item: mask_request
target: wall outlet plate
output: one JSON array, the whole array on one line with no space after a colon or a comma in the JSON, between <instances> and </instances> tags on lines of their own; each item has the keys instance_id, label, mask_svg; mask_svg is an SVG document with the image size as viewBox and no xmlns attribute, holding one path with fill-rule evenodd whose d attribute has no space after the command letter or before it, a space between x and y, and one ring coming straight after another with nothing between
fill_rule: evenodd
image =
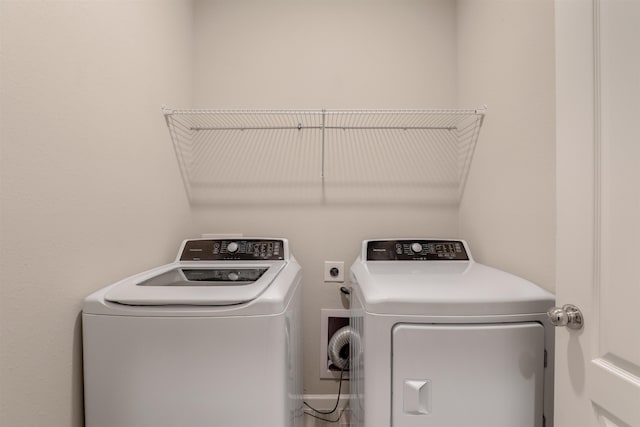
<instances>
[{"instance_id":1,"label":"wall outlet plate","mask_svg":"<svg viewBox=\"0 0 640 427\"><path fill-rule=\"evenodd\" d=\"M324 282L344 282L344 261L325 261L324 266Z\"/></svg>"}]
</instances>

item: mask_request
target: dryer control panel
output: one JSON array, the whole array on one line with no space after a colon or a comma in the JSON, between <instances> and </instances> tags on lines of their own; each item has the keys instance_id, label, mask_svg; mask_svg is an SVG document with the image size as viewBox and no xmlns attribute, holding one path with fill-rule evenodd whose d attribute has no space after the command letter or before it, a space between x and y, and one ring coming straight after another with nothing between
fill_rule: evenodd
<instances>
[{"instance_id":1,"label":"dryer control panel","mask_svg":"<svg viewBox=\"0 0 640 427\"><path fill-rule=\"evenodd\" d=\"M179 260L182 261L219 261L238 260L245 261L268 260L285 260L285 241L277 239L236 239L232 240L222 239L197 239L185 241Z\"/></svg>"},{"instance_id":2,"label":"dryer control panel","mask_svg":"<svg viewBox=\"0 0 640 427\"><path fill-rule=\"evenodd\" d=\"M470 260L462 241L452 240L431 240L409 239L400 239L396 240L371 240L366 242L366 261L427 261Z\"/></svg>"}]
</instances>

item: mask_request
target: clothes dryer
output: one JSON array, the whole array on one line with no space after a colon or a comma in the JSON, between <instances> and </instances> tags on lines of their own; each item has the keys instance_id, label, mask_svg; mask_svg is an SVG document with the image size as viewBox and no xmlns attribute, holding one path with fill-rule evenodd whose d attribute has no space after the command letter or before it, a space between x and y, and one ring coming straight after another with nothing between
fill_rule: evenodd
<instances>
[{"instance_id":1,"label":"clothes dryer","mask_svg":"<svg viewBox=\"0 0 640 427\"><path fill-rule=\"evenodd\" d=\"M553 424L554 327L549 323L546 311L554 305L554 296L531 282L499 270L474 262L466 242L459 240L424 239L364 240L360 255L351 267L352 283L351 323L362 339L352 341L351 406L353 424L362 427L549 427Z\"/></svg>"},{"instance_id":2,"label":"clothes dryer","mask_svg":"<svg viewBox=\"0 0 640 427\"><path fill-rule=\"evenodd\" d=\"M237 427L257 426L274 427L300 427L302 423L301 284L301 268L291 253L286 239L244 238L240 239L197 239L184 241L174 262L125 279L98 291L86 298L82 314L83 333L85 417L87 427L191 427L214 426Z\"/></svg>"}]
</instances>

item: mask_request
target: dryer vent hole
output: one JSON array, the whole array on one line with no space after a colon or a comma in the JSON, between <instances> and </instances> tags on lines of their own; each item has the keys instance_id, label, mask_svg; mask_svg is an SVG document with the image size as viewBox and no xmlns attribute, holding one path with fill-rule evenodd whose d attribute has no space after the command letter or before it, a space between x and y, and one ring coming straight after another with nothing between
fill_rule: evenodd
<instances>
[{"instance_id":1,"label":"dryer vent hole","mask_svg":"<svg viewBox=\"0 0 640 427\"><path fill-rule=\"evenodd\" d=\"M341 378L349 379L349 360L350 353L349 342L353 332L350 327L350 311L347 309L321 309L320 330L319 375L320 379L326 379L337 380Z\"/></svg>"},{"instance_id":2,"label":"dryer vent hole","mask_svg":"<svg viewBox=\"0 0 640 427\"><path fill-rule=\"evenodd\" d=\"M350 345L346 344L342 346L339 351L339 356L343 359L348 359L349 357L349 346Z\"/></svg>"},{"instance_id":3,"label":"dryer vent hole","mask_svg":"<svg viewBox=\"0 0 640 427\"><path fill-rule=\"evenodd\" d=\"M349 326L349 318L339 317L328 317L327 334L327 341L329 344L336 333L346 326ZM340 359L345 361L349 359L349 345L348 342L338 347L337 355ZM337 364L332 362L329 347L327 350L327 361L329 370L339 373L342 369L341 363L339 361ZM349 371L348 364L344 367L345 371Z\"/></svg>"}]
</instances>

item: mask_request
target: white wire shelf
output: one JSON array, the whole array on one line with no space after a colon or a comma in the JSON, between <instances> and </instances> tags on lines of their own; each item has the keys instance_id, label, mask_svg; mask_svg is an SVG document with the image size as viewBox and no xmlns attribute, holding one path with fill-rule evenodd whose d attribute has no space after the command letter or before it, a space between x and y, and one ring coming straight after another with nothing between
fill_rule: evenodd
<instances>
[{"instance_id":1,"label":"white wire shelf","mask_svg":"<svg viewBox=\"0 0 640 427\"><path fill-rule=\"evenodd\" d=\"M336 200L354 198L352 189L357 188L360 199L387 197L396 197L399 189L414 188L412 197L434 198L458 203L463 193L486 108L458 110L176 110L164 107L163 111L173 142L187 194L193 203L214 203L246 188L279 190L296 189L305 192L320 188L323 200L333 195Z\"/></svg>"}]
</instances>

